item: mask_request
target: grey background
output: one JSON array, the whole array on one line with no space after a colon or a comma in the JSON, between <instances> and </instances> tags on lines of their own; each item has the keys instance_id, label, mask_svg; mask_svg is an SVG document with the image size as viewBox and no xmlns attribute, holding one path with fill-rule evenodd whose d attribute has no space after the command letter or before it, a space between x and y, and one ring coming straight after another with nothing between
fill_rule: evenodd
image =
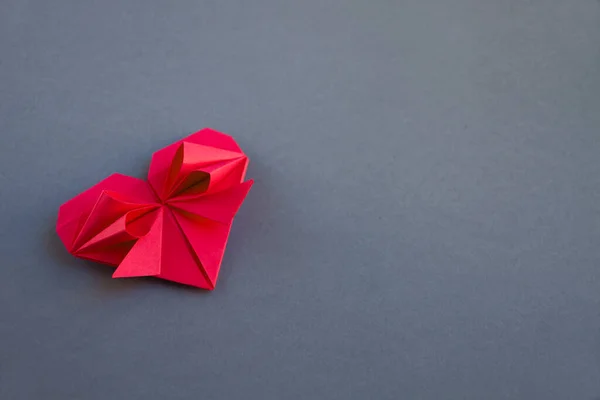
<instances>
[{"instance_id":1,"label":"grey background","mask_svg":"<svg viewBox=\"0 0 600 400\"><path fill-rule=\"evenodd\" d=\"M594 0L230 1L160 1L2 0L0 7L0 399L39 399L599 399L600 388L600 3ZM68 256L53 231L58 205L115 171L143 178L152 152L206 125L233 134L251 158L250 176L257 181L235 223L217 288L212 294L151 279L111 280L111 269Z\"/></svg>"}]
</instances>

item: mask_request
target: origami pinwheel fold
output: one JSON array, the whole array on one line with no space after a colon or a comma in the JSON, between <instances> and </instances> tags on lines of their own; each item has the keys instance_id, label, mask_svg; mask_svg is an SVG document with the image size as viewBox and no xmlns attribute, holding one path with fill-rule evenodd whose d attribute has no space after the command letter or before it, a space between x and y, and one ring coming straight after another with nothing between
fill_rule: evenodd
<instances>
[{"instance_id":1,"label":"origami pinwheel fold","mask_svg":"<svg viewBox=\"0 0 600 400\"><path fill-rule=\"evenodd\" d=\"M230 136L211 129L205 128L154 153L150 165L147 181L119 174L114 174L60 206L56 228L58 235L69 252L74 256L116 266L113 278L150 276L210 290L214 289L233 220L253 182L244 180L249 159Z\"/></svg>"}]
</instances>

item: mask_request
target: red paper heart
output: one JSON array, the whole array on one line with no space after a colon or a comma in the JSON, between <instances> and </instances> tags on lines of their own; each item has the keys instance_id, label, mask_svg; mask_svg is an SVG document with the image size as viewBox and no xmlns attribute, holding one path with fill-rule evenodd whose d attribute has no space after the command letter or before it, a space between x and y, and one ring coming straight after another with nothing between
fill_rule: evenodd
<instances>
[{"instance_id":1,"label":"red paper heart","mask_svg":"<svg viewBox=\"0 0 600 400\"><path fill-rule=\"evenodd\" d=\"M147 181L119 174L114 174L60 206L56 228L57 232L68 251L74 256L116 266L113 278L145 276L152 276L210 290L214 289L233 219L254 181L244 181L248 159L231 136L206 128L153 153Z\"/></svg>"}]
</instances>

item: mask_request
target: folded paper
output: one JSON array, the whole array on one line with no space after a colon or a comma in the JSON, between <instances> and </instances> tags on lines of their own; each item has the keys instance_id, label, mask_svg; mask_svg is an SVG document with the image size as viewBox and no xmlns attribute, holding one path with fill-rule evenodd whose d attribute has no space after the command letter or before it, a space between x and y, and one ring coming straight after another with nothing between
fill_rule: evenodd
<instances>
[{"instance_id":1,"label":"folded paper","mask_svg":"<svg viewBox=\"0 0 600 400\"><path fill-rule=\"evenodd\" d=\"M150 276L210 290L214 289L234 217L254 181L244 181L249 159L230 136L211 129L205 128L154 153L150 164L147 181L119 174L114 174L60 206L56 228L58 235L69 252L77 257L115 266L113 278Z\"/></svg>"}]
</instances>

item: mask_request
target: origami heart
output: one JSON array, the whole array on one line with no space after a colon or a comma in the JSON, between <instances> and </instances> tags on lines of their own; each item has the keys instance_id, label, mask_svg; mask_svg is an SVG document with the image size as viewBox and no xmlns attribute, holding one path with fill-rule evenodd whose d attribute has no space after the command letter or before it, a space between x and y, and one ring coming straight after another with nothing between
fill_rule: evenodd
<instances>
[{"instance_id":1,"label":"origami heart","mask_svg":"<svg viewBox=\"0 0 600 400\"><path fill-rule=\"evenodd\" d=\"M233 220L252 184L252 180L243 182L249 159L230 136L211 129L205 128L154 153L149 169L147 181L115 173L62 205L59 211L56 230L67 250L74 256L116 266L113 278L150 276L210 290L214 289Z\"/></svg>"}]
</instances>

